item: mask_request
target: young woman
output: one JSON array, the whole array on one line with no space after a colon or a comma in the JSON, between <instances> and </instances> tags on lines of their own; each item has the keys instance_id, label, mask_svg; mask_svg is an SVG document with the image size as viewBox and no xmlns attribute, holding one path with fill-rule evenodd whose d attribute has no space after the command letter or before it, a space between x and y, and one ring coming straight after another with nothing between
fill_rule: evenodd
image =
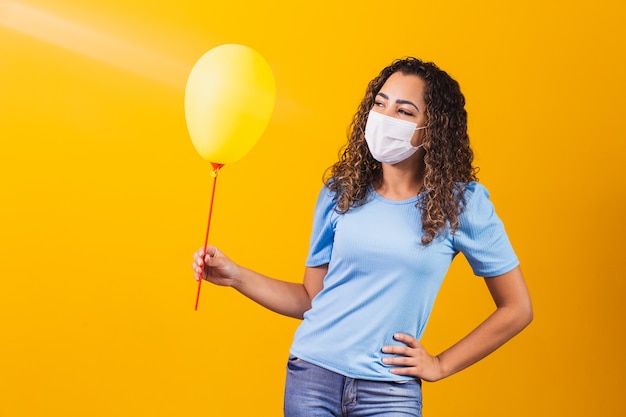
<instances>
[{"instance_id":1,"label":"young woman","mask_svg":"<svg viewBox=\"0 0 626 417\"><path fill-rule=\"evenodd\" d=\"M484 187L477 180L467 130L465 100L456 81L432 63L408 58L393 62L371 81L352 123L347 144L339 161L332 166L317 201L303 284L274 280L235 263L213 246L195 252L193 265L196 280L202 277L215 284L230 286L274 312L303 319L295 335L288 362L284 412L287 417L360 416L422 416L421 380L436 381L453 374L482 359L521 331L533 319L530 297L514 251ZM464 338L440 354L432 355L419 343L441 284L455 254L463 253L476 275L483 277L497 309Z\"/></svg>"}]
</instances>

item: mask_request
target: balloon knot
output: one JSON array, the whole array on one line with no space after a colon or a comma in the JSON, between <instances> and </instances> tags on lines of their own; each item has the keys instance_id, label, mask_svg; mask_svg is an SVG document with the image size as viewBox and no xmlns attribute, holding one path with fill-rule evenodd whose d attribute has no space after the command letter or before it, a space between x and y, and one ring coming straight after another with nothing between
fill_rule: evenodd
<instances>
[{"instance_id":1,"label":"balloon knot","mask_svg":"<svg viewBox=\"0 0 626 417\"><path fill-rule=\"evenodd\" d=\"M218 171L225 165L223 164L215 163L211 163L211 164L213 167L213 169L210 174L213 178L217 177Z\"/></svg>"}]
</instances>

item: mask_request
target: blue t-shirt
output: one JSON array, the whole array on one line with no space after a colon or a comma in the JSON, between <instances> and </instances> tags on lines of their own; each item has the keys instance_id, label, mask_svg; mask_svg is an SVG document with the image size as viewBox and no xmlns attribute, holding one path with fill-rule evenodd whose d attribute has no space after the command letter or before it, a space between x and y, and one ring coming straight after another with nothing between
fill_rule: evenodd
<instances>
[{"instance_id":1,"label":"blue t-shirt","mask_svg":"<svg viewBox=\"0 0 626 417\"><path fill-rule=\"evenodd\" d=\"M465 193L467 205L459 220L460 224L457 232L444 234L425 247L421 242L422 235L421 212L416 206L419 197L398 201L385 199L372 189L366 203L339 215L335 210L334 194L325 187L320 192L315 211L309 253L305 264L310 267L328 264L328 271L323 283L323 288L312 301L312 308L304 314L304 319L296 331L291 349L292 354L309 362L351 378L394 381L412 378L389 373L389 366L382 363L382 346L400 344L392 338L395 333L405 333L420 339L423 333L444 277L455 255L460 252L464 254L476 275L484 277L498 276L518 266L518 261L500 220L496 214L485 187L473 181L466 186Z\"/></svg>"}]
</instances>

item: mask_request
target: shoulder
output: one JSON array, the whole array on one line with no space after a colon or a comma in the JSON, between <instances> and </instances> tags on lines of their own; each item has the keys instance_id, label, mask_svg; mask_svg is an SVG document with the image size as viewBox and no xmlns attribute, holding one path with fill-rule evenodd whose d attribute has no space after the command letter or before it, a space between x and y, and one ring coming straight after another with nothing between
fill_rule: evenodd
<instances>
[{"instance_id":1,"label":"shoulder","mask_svg":"<svg viewBox=\"0 0 626 417\"><path fill-rule=\"evenodd\" d=\"M337 202L336 193L329 188L325 183L319 190L315 206L315 217L324 217L329 216L333 212L334 212L337 206Z\"/></svg>"},{"instance_id":2,"label":"shoulder","mask_svg":"<svg viewBox=\"0 0 626 417\"><path fill-rule=\"evenodd\" d=\"M489 199L490 195L486 187L476 182L466 184L464 191L465 209L459 218L459 229L452 235L455 248L464 254L473 269L475 274L479 276L495 276L509 271L519 264L519 262L506 233L503 223L497 214L494 205Z\"/></svg>"},{"instance_id":3,"label":"shoulder","mask_svg":"<svg viewBox=\"0 0 626 417\"><path fill-rule=\"evenodd\" d=\"M326 205L330 205L335 203L337 199L337 195L336 192L330 189L328 184L324 184L321 188L318 194L317 200L318 206L321 202L322 203Z\"/></svg>"},{"instance_id":4,"label":"shoulder","mask_svg":"<svg viewBox=\"0 0 626 417\"><path fill-rule=\"evenodd\" d=\"M484 185L476 181L472 181L463 185L463 197L464 211L480 211L485 208L485 205L491 205L490 198L490 193Z\"/></svg>"},{"instance_id":5,"label":"shoulder","mask_svg":"<svg viewBox=\"0 0 626 417\"><path fill-rule=\"evenodd\" d=\"M477 223L488 222L496 220L495 212L495 208L490 198L490 193L484 185L477 182L471 182L464 185L464 192L463 197L464 207L459 219L461 227L466 227Z\"/></svg>"},{"instance_id":6,"label":"shoulder","mask_svg":"<svg viewBox=\"0 0 626 417\"><path fill-rule=\"evenodd\" d=\"M463 185L464 197L467 203L474 198L480 199L483 198L489 200L490 194L487 188L482 184L476 181L472 181Z\"/></svg>"}]
</instances>

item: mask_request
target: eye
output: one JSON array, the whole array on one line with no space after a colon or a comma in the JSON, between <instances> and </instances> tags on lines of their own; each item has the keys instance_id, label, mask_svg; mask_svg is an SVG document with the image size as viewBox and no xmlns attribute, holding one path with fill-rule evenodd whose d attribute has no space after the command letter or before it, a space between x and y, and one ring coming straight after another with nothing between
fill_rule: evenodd
<instances>
[{"instance_id":1,"label":"eye","mask_svg":"<svg viewBox=\"0 0 626 417\"><path fill-rule=\"evenodd\" d=\"M408 116L413 116L413 112L410 111L403 108L400 108L398 111L398 113Z\"/></svg>"},{"instance_id":2,"label":"eye","mask_svg":"<svg viewBox=\"0 0 626 417\"><path fill-rule=\"evenodd\" d=\"M384 103L380 102L382 101L376 100L374 104L375 107L383 107L384 105Z\"/></svg>"}]
</instances>

